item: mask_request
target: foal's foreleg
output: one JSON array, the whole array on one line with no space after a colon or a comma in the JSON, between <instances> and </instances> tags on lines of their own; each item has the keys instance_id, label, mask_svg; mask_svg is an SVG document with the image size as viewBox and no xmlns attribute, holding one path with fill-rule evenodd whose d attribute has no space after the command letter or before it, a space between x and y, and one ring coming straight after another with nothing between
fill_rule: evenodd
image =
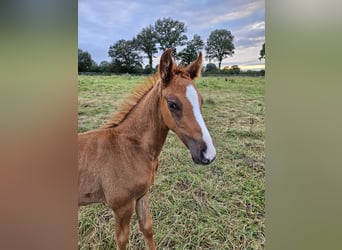
<instances>
[{"instance_id":1,"label":"foal's foreleg","mask_svg":"<svg viewBox=\"0 0 342 250\"><path fill-rule=\"evenodd\" d=\"M150 250L156 250L155 245L153 240L152 223L152 217L150 213L149 204L149 193L147 192L143 197L138 200L137 201L136 208L137 218L138 216L139 227L142 232L143 233L146 245Z\"/></svg>"},{"instance_id":2,"label":"foal's foreleg","mask_svg":"<svg viewBox=\"0 0 342 250\"><path fill-rule=\"evenodd\" d=\"M122 207L118 208L114 210L115 218L115 237L117 248L119 250L125 250L126 248L127 243L129 239L130 229L130 223L132 215L134 211L135 203L137 202L133 201Z\"/></svg>"}]
</instances>

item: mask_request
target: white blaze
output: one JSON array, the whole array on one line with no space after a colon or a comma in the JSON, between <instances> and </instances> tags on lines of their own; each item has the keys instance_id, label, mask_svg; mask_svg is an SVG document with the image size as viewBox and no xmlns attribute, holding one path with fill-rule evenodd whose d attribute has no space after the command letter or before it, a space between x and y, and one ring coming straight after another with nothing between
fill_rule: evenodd
<instances>
[{"instance_id":1,"label":"white blaze","mask_svg":"<svg viewBox=\"0 0 342 250\"><path fill-rule=\"evenodd\" d=\"M216 154L216 150L214 146L210 135L208 131L202 116L201 114L197 91L195 89L192 85L188 85L186 89L186 96L190 103L191 103L194 115L196 120L200 127L202 132L203 140L206 144L207 148L206 152L204 152L204 156L211 161L215 158Z\"/></svg>"}]
</instances>

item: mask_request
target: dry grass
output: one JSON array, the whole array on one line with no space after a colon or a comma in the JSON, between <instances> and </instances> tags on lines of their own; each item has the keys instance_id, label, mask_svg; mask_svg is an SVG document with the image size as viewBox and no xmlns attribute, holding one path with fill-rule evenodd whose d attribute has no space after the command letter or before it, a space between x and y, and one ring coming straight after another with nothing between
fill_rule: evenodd
<instances>
[{"instance_id":1,"label":"dry grass","mask_svg":"<svg viewBox=\"0 0 342 250\"><path fill-rule=\"evenodd\" d=\"M210 166L201 166L193 164L190 153L174 134L170 132L160 158L161 163L150 196L155 241L158 249L264 249L265 241L264 229L265 215L265 194L264 93L264 78L246 78L202 77L195 82L204 98L203 115L217 149L217 159ZM134 85L143 81L142 77L127 76L79 76L79 131L85 131L100 126L109 118L119 102ZM97 204L79 208L79 249L115 249L114 236L114 221L112 211L104 205ZM135 215L131 225L129 249L144 249L143 235L138 231Z\"/></svg>"}]
</instances>

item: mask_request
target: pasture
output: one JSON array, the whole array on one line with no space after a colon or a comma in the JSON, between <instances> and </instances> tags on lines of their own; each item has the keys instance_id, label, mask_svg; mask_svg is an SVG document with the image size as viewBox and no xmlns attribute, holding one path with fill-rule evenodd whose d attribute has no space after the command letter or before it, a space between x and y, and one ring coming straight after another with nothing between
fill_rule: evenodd
<instances>
[{"instance_id":1,"label":"pasture","mask_svg":"<svg viewBox=\"0 0 342 250\"><path fill-rule=\"evenodd\" d=\"M203 116L217 150L217 158L211 165L205 166L194 165L187 149L171 130L160 157L160 166L151 190L150 201L155 242L158 249L265 249L265 130L264 117L265 113L264 98L265 82L264 78L233 77L202 77L194 81L204 99ZM84 132L98 127L106 122L132 88L143 81L146 77L129 75L115 76L88 76L80 75L78 79L78 131ZM79 208L78 216L79 238L78 245L79 249L115 249L114 236L114 220L112 210L104 205L97 204ZM128 249L144 249L144 239L138 228L135 214L131 224L131 231Z\"/></svg>"}]
</instances>

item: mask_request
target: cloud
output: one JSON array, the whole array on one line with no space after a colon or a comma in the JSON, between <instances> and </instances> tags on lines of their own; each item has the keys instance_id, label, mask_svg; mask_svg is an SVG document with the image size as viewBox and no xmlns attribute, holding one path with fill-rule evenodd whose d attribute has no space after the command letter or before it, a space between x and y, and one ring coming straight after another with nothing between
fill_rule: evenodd
<instances>
[{"instance_id":1,"label":"cloud","mask_svg":"<svg viewBox=\"0 0 342 250\"><path fill-rule=\"evenodd\" d=\"M246 29L250 31L257 30L265 30L265 21L260 21L262 22L257 22L250 25L248 25Z\"/></svg>"},{"instance_id":2,"label":"cloud","mask_svg":"<svg viewBox=\"0 0 342 250\"><path fill-rule=\"evenodd\" d=\"M246 25L240 28L235 34L235 36L236 48L243 49L253 47L260 47L261 49L261 45L265 42L265 21L261 21L257 22L254 22Z\"/></svg>"},{"instance_id":3,"label":"cloud","mask_svg":"<svg viewBox=\"0 0 342 250\"><path fill-rule=\"evenodd\" d=\"M221 23L227 23L230 21L236 21L247 17L251 15L257 10L264 6L264 2L262 1L253 1L246 4L243 3L246 1L235 1L233 6L232 11L229 11L229 8L223 8L219 4L218 8L215 8L214 11L210 8L205 11L205 15L202 16L202 20L201 25L210 26L212 26ZM238 5L241 4L243 5Z\"/></svg>"}]
</instances>

